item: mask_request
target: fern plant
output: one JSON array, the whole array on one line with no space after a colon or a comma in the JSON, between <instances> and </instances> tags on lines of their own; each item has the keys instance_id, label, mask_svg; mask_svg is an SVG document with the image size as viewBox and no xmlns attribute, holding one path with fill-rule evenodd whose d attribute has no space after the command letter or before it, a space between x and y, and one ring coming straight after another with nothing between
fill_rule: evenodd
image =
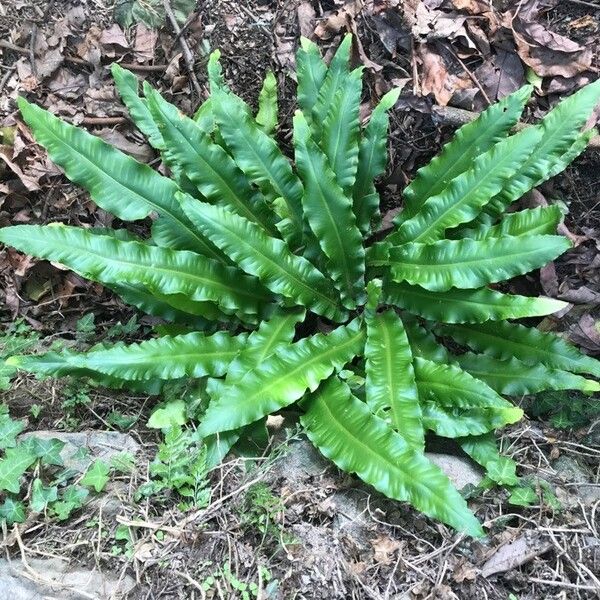
<instances>
[{"instance_id":1,"label":"fern plant","mask_svg":"<svg viewBox=\"0 0 600 600\"><path fill-rule=\"evenodd\" d=\"M0 230L0 240L24 252L59 263L107 287L143 311L189 328L189 333L162 336L130 345L96 346L86 353L67 351L9 358L9 364L46 376L80 376L113 387L149 385L172 379L202 379L209 402L198 428L208 447L207 464L216 464L243 433L271 414L297 403L309 439L340 468L355 474L390 498L408 502L422 512L474 537L484 530L456 489L424 453L426 432L454 439L499 483L516 484L514 463L499 455L492 431L521 419L522 411L502 396L570 388L591 392L600 386L584 375L600 376L600 364L556 336L510 321L553 313L565 305L555 300L506 294L493 288L494 284L538 268L570 248L569 240L554 233L562 214L554 206L504 213L524 193L565 168L585 147L593 131L582 131L600 96L600 81L588 86L561 103L537 125L509 136L531 93L529 85L502 100L460 130L403 192L404 207L390 232L380 232L379 197L373 181L385 169L388 117L400 91L386 93L363 126L359 116L362 69L349 70L350 37L346 37L327 66L313 43L303 39L297 56L298 110L293 119L293 164L281 151L272 135L278 120L274 77L267 76L257 116L225 83L215 52L208 63L211 96L190 119L145 83L140 96L136 77L114 64L116 85L133 121L159 152L172 177L167 178L86 132L21 99L20 112L41 145L72 181L87 189L96 204L126 222L152 217L151 239L138 239L125 230L97 230L56 224L11 226ZM453 355L443 344L450 339L471 350Z\"/></svg>"}]
</instances>

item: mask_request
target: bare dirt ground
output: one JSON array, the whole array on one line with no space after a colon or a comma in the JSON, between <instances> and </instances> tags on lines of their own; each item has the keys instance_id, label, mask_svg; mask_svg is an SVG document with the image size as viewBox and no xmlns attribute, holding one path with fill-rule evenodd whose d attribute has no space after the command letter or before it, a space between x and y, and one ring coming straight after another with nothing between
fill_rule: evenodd
<instances>
[{"instance_id":1,"label":"bare dirt ground","mask_svg":"<svg viewBox=\"0 0 600 600\"><path fill-rule=\"evenodd\" d=\"M503 450L518 461L521 476L548 481L560 505L543 500L529 507L510 505L505 491L495 488L472 493L471 504L490 532L482 542L465 539L403 505L389 502L327 464L304 442L292 417L276 429L267 451L260 458L233 458L211 474L213 496L207 509L180 511L175 500L134 502L135 490L148 479L147 465L157 451L158 435L143 426L156 399L111 391L90 390L91 401L74 409L78 432L112 429L108 416L115 411L142 417L128 434L139 446L135 471L112 482L108 491L64 523L36 517L4 531L0 542L5 558L30 564L29 579L44 580L34 560L60 557L71 565L110 574L128 583L127 599L241 598L324 599L548 599L597 598L600 594L600 425L597 420L560 431L532 399L520 399L530 409L530 418L503 432ZM0 4L0 188L0 224L63 222L94 227L119 224L58 173L18 118L15 102L18 93L85 127L143 161L157 165L155 154L128 120L114 90L107 65L116 60L125 63L188 113L194 110L206 94L205 64L211 49L220 48L227 81L237 93L254 105L266 70L272 67L278 79L281 121L277 136L286 148L294 105L294 55L300 33L314 38L328 56L346 30L357 34L353 60L366 66L365 111L392 85L404 86L401 100L393 113L388 171L380 183L384 212L399 208L399 192L456 128L454 109L477 111L524 83L528 64L544 75L526 119L541 117L558 98L597 77L600 10L593 2L483 2L479 0L347 2L292 0L200 0L178 37L168 23L155 32L138 24L125 29L116 24L111 0L15 0ZM600 353L600 336L594 326L600 307L600 150L591 148L564 173L527 200L531 203L560 202L570 209L565 224L578 246L542 273L513 282L515 291L541 292L570 301L575 308L559 319L547 319L541 326L566 333L591 353ZM0 293L5 298L1 316L5 327L20 317L49 345L54 338L77 339L77 320L93 311L98 339L117 322L125 323L135 314L107 291L72 274L5 249L0 254ZM3 399L15 417L30 418L28 430L65 430L71 427L61 407L66 383L19 376ZM132 539L115 543L117 526L128 525ZM182 41L193 51L195 82L191 76ZM38 419L30 419L33 404L45 406ZM72 591L67 583L54 597L66 598ZM560 75L551 66L561 64Z\"/></svg>"}]
</instances>

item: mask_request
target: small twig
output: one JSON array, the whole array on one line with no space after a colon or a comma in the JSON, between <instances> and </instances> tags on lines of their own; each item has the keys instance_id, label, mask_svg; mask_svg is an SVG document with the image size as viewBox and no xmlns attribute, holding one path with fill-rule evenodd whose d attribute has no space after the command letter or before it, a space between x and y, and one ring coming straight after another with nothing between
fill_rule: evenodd
<instances>
[{"instance_id":1,"label":"small twig","mask_svg":"<svg viewBox=\"0 0 600 600\"><path fill-rule=\"evenodd\" d=\"M600 5L585 1L586 0L565 0L568 2L584 6L598 10L600 10Z\"/></svg>"},{"instance_id":2,"label":"small twig","mask_svg":"<svg viewBox=\"0 0 600 600\"><path fill-rule=\"evenodd\" d=\"M202 89L194 70L194 58L189 46L185 38L185 36L181 35L181 29L176 19L170 4L170 0L163 0L163 4L165 9L166 14L176 35L178 36L179 43L182 49L184 59L188 71L188 75L198 97L202 98Z\"/></svg>"},{"instance_id":3,"label":"small twig","mask_svg":"<svg viewBox=\"0 0 600 600\"><path fill-rule=\"evenodd\" d=\"M599 590L598 586L576 584L568 582L550 580L546 580L538 578L533 577L529 577L527 581L545 585L561 587L572 589L598 592Z\"/></svg>"},{"instance_id":4,"label":"small twig","mask_svg":"<svg viewBox=\"0 0 600 600\"><path fill-rule=\"evenodd\" d=\"M31 66L31 71L34 78L37 79L37 69L35 57L35 49L37 34L37 24L33 23L32 25L30 38L29 51L29 58Z\"/></svg>"},{"instance_id":5,"label":"small twig","mask_svg":"<svg viewBox=\"0 0 600 600\"><path fill-rule=\"evenodd\" d=\"M448 43L445 46L459 63L464 71L465 71L471 80L476 86L479 90L483 96L489 107L489 105L493 104L479 81L476 77L451 47Z\"/></svg>"},{"instance_id":6,"label":"small twig","mask_svg":"<svg viewBox=\"0 0 600 600\"><path fill-rule=\"evenodd\" d=\"M89 125L91 126L96 125L100 126L107 125L105 126L118 125L123 124L128 122L128 118L120 116L116 116L98 117L89 116L83 118L81 122L84 125Z\"/></svg>"},{"instance_id":7,"label":"small twig","mask_svg":"<svg viewBox=\"0 0 600 600\"><path fill-rule=\"evenodd\" d=\"M15 69L13 66L12 68L8 69L7 70L0 81L0 94L8 81L12 75L14 73Z\"/></svg>"},{"instance_id":8,"label":"small twig","mask_svg":"<svg viewBox=\"0 0 600 600\"><path fill-rule=\"evenodd\" d=\"M142 65L135 63L119 63L122 67L133 71L144 72L163 72L167 69L168 65L164 64L150 65ZM0 40L0 48L1 48L25 55L30 54L30 49L13 44L5 40ZM91 68L95 68L96 65L90 62L80 58L68 56L64 56L63 58L66 62Z\"/></svg>"},{"instance_id":9,"label":"small twig","mask_svg":"<svg viewBox=\"0 0 600 600\"><path fill-rule=\"evenodd\" d=\"M432 108L433 113L438 119L440 123L445 126L459 127L467 123L472 121L478 117L479 113L463 109L447 106L442 106L434 105ZM600 135L595 135L588 144L588 148L600 149ZM515 129L519 131L532 125L520 122L516 124Z\"/></svg>"}]
</instances>

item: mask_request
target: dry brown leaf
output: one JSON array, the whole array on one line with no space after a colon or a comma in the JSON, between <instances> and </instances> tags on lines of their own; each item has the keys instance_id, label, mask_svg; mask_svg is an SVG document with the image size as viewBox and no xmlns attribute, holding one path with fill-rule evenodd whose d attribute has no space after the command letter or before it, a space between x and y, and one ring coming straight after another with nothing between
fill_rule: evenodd
<instances>
[{"instance_id":1,"label":"dry brown leaf","mask_svg":"<svg viewBox=\"0 0 600 600\"><path fill-rule=\"evenodd\" d=\"M297 6L297 15L300 32L302 36L309 38L313 36L315 25L316 14L311 2L304 0Z\"/></svg>"},{"instance_id":2,"label":"dry brown leaf","mask_svg":"<svg viewBox=\"0 0 600 600\"><path fill-rule=\"evenodd\" d=\"M136 27L134 50L134 55L136 60L141 63L147 62L152 60L154 56L156 43L158 38L158 32L145 26L143 23L138 23Z\"/></svg>"},{"instance_id":3,"label":"dry brown leaf","mask_svg":"<svg viewBox=\"0 0 600 600\"><path fill-rule=\"evenodd\" d=\"M456 10L463 10L467 12L472 15L478 15L486 13L491 11L492 9L490 4L481 0L452 0L452 4Z\"/></svg>"},{"instance_id":4,"label":"dry brown leaf","mask_svg":"<svg viewBox=\"0 0 600 600\"><path fill-rule=\"evenodd\" d=\"M588 70L591 66L594 49L590 46L583 46L564 36L549 30L536 20L529 20L536 17L538 13L529 11L525 13L526 17L520 13L515 19L511 13L505 13L504 25L513 30L518 53L523 62L533 69L536 74L542 77L553 76L572 77Z\"/></svg>"},{"instance_id":5,"label":"dry brown leaf","mask_svg":"<svg viewBox=\"0 0 600 600\"><path fill-rule=\"evenodd\" d=\"M380 40L383 45L393 58L396 56L398 49L410 50L412 38L410 28L403 19L399 11L394 9L383 11L372 17L374 23Z\"/></svg>"},{"instance_id":6,"label":"dry brown leaf","mask_svg":"<svg viewBox=\"0 0 600 600\"><path fill-rule=\"evenodd\" d=\"M317 37L323 40L327 40L333 37L348 26L350 22L358 15L363 8L363 0L353 0L342 7L338 10L321 21L316 27L314 32Z\"/></svg>"},{"instance_id":7,"label":"dry brown leaf","mask_svg":"<svg viewBox=\"0 0 600 600\"><path fill-rule=\"evenodd\" d=\"M539 534L530 532L509 543L503 545L496 549L481 568L481 573L483 577L489 577L492 575L509 571L532 560L536 557L548 551L553 546L550 542L546 540Z\"/></svg>"},{"instance_id":8,"label":"dry brown leaf","mask_svg":"<svg viewBox=\"0 0 600 600\"><path fill-rule=\"evenodd\" d=\"M103 33L97 25L92 25L87 32L83 40L76 47L76 52L79 57L95 65L99 64L102 54L100 46L100 40Z\"/></svg>"},{"instance_id":9,"label":"dry brown leaf","mask_svg":"<svg viewBox=\"0 0 600 600\"><path fill-rule=\"evenodd\" d=\"M540 282L545 294L553 298L558 295L559 287L559 283L554 262L552 261L540 269Z\"/></svg>"},{"instance_id":10,"label":"dry brown leaf","mask_svg":"<svg viewBox=\"0 0 600 600\"><path fill-rule=\"evenodd\" d=\"M387 565L391 564L393 560L392 557L397 550L401 548L401 542L384 535L382 535L371 541L371 544L374 550L374 561L381 565Z\"/></svg>"},{"instance_id":11,"label":"dry brown leaf","mask_svg":"<svg viewBox=\"0 0 600 600\"><path fill-rule=\"evenodd\" d=\"M141 162L147 162L152 158L154 154L151 148L146 144L137 144L132 142L119 132L113 129L104 128L96 132L95 133L105 141L120 150L132 156Z\"/></svg>"},{"instance_id":12,"label":"dry brown leaf","mask_svg":"<svg viewBox=\"0 0 600 600\"><path fill-rule=\"evenodd\" d=\"M464 72L462 75L456 75L449 73L444 58L438 53L437 48L431 44L420 44L417 51L422 65L421 92L425 96L429 94L433 94L438 105L446 106L455 93L459 90L472 87L472 82Z\"/></svg>"},{"instance_id":13,"label":"dry brown leaf","mask_svg":"<svg viewBox=\"0 0 600 600\"><path fill-rule=\"evenodd\" d=\"M577 323L571 326L568 332L568 336L569 340L593 354L600 354L600 322L595 320L590 314L584 314Z\"/></svg>"},{"instance_id":14,"label":"dry brown leaf","mask_svg":"<svg viewBox=\"0 0 600 600\"><path fill-rule=\"evenodd\" d=\"M130 49L129 43L125 37L123 30L117 24L113 24L112 26L102 31L99 40L104 49L106 56L111 57L116 56L117 52L122 53L122 52Z\"/></svg>"},{"instance_id":15,"label":"dry brown leaf","mask_svg":"<svg viewBox=\"0 0 600 600\"><path fill-rule=\"evenodd\" d=\"M453 578L455 582L460 583L466 580L471 581L475 580L478 574L478 570L470 563L465 560L467 559L461 559L454 569L453 574Z\"/></svg>"},{"instance_id":16,"label":"dry brown leaf","mask_svg":"<svg viewBox=\"0 0 600 600\"><path fill-rule=\"evenodd\" d=\"M0 158L12 172L16 175L27 190L31 191L40 190L39 179L31 176L31 174L24 172L22 168L15 160L13 146L0 145Z\"/></svg>"}]
</instances>

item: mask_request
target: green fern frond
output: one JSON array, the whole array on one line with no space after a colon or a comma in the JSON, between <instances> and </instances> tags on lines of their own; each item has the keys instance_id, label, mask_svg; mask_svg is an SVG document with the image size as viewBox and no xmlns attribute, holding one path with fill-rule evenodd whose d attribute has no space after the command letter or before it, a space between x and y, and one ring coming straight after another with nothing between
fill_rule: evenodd
<instances>
[{"instance_id":1,"label":"green fern frond","mask_svg":"<svg viewBox=\"0 0 600 600\"><path fill-rule=\"evenodd\" d=\"M294 406L310 440L334 463L391 498L407 502L424 513L474 537L484 535L481 526L449 479L424 454L429 434L451 438L500 485L517 485L516 464L498 451L493 431L519 420L524 413L508 397L550 390L577 389L589 394L599 390L600 364L560 338L507 320L545 316L567 307L556 299L513 295L489 286L541 267L571 247L568 239L555 234L562 215L557 205L505 213L505 209L528 190L558 173L584 149L594 130L582 131L600 97L600 82L591 84L559 104L541 123L509 136L533 90L529 85L500 101L463 128L403 191L403 206L388 237L378 231L380 202L374 180L385 171L389 116L400 90L386 92L364 125L360 120L361 70L350 67L351 36L346 36L327 66L314 43L302 38L297 56L298 104L293 130L294 162L278 146L277 80L270 71L265 77L256 115L225 79L217 50L207 60L210 95L190 119L145 83L140 97L137 77L116 65L112 67L117 89L134 122L159 152L171 179L20 98L22 117L68 178L85 188L97 204L123 221L153 218L152 238L146 241L124 230L22 225L0 229L0 242L59 264L104 285L141 310L191 332L129 344L99 345L84 353L70 351L11 357L8 363L41 375L83 377L98 385L160 393L166 379L193 379L202 398L197 434L203 436L209 469L217 465L239 440L264 427L267 416ZM475 351L456 354L456 343Z\"/></svg>"}]
</instances>

